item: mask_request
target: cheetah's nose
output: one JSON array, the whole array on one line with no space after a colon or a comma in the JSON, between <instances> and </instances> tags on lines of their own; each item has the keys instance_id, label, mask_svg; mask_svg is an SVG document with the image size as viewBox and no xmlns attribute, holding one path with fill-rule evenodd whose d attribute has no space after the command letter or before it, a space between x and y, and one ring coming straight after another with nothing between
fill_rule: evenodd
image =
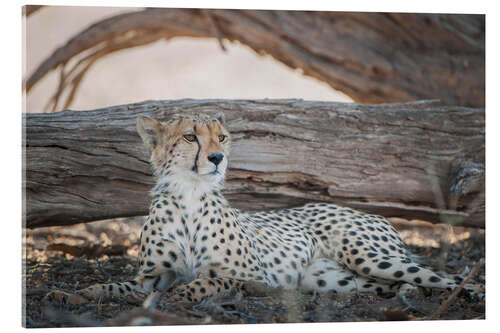
<instances>
[{"instance_id":1,"label":"cheetah's nose","mask_svg":"<svg viewBox=\"0 0 500 333\"><path fill-rule=\"evenodd\" d=\"M224 155L220 153L215 153L208 156L208 160L213 163L217 166L223 159Z\"/></svg>"}]
</instances>

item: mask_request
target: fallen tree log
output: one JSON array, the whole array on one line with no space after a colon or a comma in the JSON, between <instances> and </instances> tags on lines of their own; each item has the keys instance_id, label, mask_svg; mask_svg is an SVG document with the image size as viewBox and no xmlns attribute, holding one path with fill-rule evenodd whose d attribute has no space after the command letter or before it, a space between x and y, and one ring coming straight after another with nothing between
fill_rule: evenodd
<instances>
[{"instance_id":1,"label":"fallen tree log","mask_svg":"<svg viewBox=\"0 0 500 333\"><path fill-rule=\"evenodd\" d=\"M95 23L72 38L48 57L26 80L27 92L49 72L58 68L61 70L59 88L52 98L52 111L60 110L58 103L60 97L67 92L68 98L61 104L63 109L69 106L84 75L97 60L111 53L130 48L179 37L217 38L224 49L224 40L237 41L248 46L260 54L267 54L290 67L301 69L304 74L318 79L343 92L357 102L366 103L382 103L412 101L422 99L439 99L448 105L483 107L485 96L485 15L418 14L412 13L379 13L249 10L148 8L143 10L120 14Z\"/></svg>"},{"instance_id":2,"label":"fallen tree log","mask_svg":"<svg viewBox=\"0 0 500 333\"><path fill-rule=\"evenodd\" d=\"M484 227L484 162L485 140L484 109L446 106L430 101L395 104L370 105L294 100L196 100L150 101L89 111L65 111L53 114L24 114L25 130L25 226L31 228L147 214L150 199L148 193L153 184L148 154L136 132L135 125L137 117L144 115L164 121L174 113L193 112L213 113L224 111L233 140L225 194L234 207L250 210L289 207L312 201L332 202L391 217L440 221L467 226Z\"/></svg>"}]
</instances>

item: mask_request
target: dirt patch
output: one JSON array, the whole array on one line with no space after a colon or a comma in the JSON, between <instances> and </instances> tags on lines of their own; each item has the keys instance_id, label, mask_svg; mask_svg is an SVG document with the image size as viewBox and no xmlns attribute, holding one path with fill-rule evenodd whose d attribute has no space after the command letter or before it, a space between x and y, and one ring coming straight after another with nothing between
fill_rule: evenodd
<instances>
[{"instance_id":1,"label":"dirt patch","mask_svg":"<svg viewBox=\"0 0 500 333\"><path fill-rule=\"evenodd\" d=\"M65 228L45 228L26 232L24 247L25 251L25 327L121 326L126 325L173 325L206 324L318 322L410 320L426 320L437 311L441 303L451 296L449 292L424 290L415 296L400 297L392 294L380 295L360 295L342 296L331 294L314 295L291 292L274 291L261 293L232 294L209 298L201 303L185 304L169 302L167 293L161 300L156 310L143 310L138 303L122 301L98 302L81 305L58 304L52 301L43 301L44 296L53 289L61 289L70 292L97 283L115 282L133 278L137 271L138 240L142 218L117 221L107 221ZM401 231L404 239L411 244L410 248L420 261L436 270L450 274L466 273L466 267L471 268L485 256L484 231L460 229L456 237L443 237L438 233L432 233L418 225L414 229L405 223ZM438 316L440 320L485 319L485 301L469 295L464 291ZM485 283L485 272L482 266L473 279L474 283ZM443 245L443 239L452 239L453 243Z\"/></svg>"}]
</instances>

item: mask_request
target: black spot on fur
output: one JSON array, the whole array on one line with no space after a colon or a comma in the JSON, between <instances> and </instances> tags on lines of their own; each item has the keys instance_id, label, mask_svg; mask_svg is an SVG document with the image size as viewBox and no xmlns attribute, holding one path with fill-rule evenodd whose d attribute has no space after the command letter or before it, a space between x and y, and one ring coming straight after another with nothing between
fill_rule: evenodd
<instances>
[{"instance_id":1,"label":"black spot on fur","mask_svg":"<svg viewBox=\"0 0 500 333\"><path fill-rule=\"evenodd\" d=\"M418 267L414 266L410 266L409 268L408 266L407 272L410 273L415 273L419 271L420 269Z\"/></svg>"},{"instance_id":2,"label":"black spot on fur","mask_svg":"<svg viewBox=\"0 0 500 333\"><path fill-rule=\"evenodd\" d=\"M433 283L437 283L441 281L441 278L440 278L436 276L431 276L429 279L429 281Z\"/></svg>"},{"instance_id":3,"label":"black spot on fur","mask_svg":"<svg viewBox=\"0 0 500 333\"><path fill-rule=\"evenodd\" d=\"M378 268L382 269L386 269L392 266L393 265L389 262L383 261L378 264Z\"/></svg>"},{"instance_id":4,"label":"black spot on fur","mask_svg":"<svg viewBox=\"0 0 500 333\"><path fill-rule=\"evenodd\" d=\"M359 265L363 263L364 261L365 263L365 259L361 258L357 258L354 263L357 265Z\"/></svg>"},{"instance_id":5,"label":"black spot on fur","mask_svg":"<svg viewBox=\"0 0 500 333\"><path fill-rule=\"evenodd\" d=\"M404 274L404 272L399 270L397 271L393 274L395 276L393 277L399 278L403 276Z\"/></svg>"}]
</instances>

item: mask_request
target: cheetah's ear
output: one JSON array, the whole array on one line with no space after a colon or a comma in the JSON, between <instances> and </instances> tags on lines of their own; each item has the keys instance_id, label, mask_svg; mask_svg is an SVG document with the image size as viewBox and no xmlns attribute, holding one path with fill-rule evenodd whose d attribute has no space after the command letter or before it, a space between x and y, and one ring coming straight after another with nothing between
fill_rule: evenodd
<instances>
[{"instance_id":1,"label":"cheetah's ear","mask_svg":"<svg viewBox=\"0 0 500 333\"><path fill-rule=\"evenodd\" d=\"M162 130L161 124L157 121L147 117L138 117L136 127L138 133L142 139L145 145L151 150L157 146L161 139L160 135Z\"/></svg>"},{"instance_id":2,"label":"cheetah's ear","mask_svg":"<svg viewBox=\"0 0 500 333\"><path fill-rule=\"evenodd\" d=\"M225 125L225 118L224 113L220 112L214 115L215 119L216 119L222 124L220 125Z\"/></svg>"}]
</instances>

